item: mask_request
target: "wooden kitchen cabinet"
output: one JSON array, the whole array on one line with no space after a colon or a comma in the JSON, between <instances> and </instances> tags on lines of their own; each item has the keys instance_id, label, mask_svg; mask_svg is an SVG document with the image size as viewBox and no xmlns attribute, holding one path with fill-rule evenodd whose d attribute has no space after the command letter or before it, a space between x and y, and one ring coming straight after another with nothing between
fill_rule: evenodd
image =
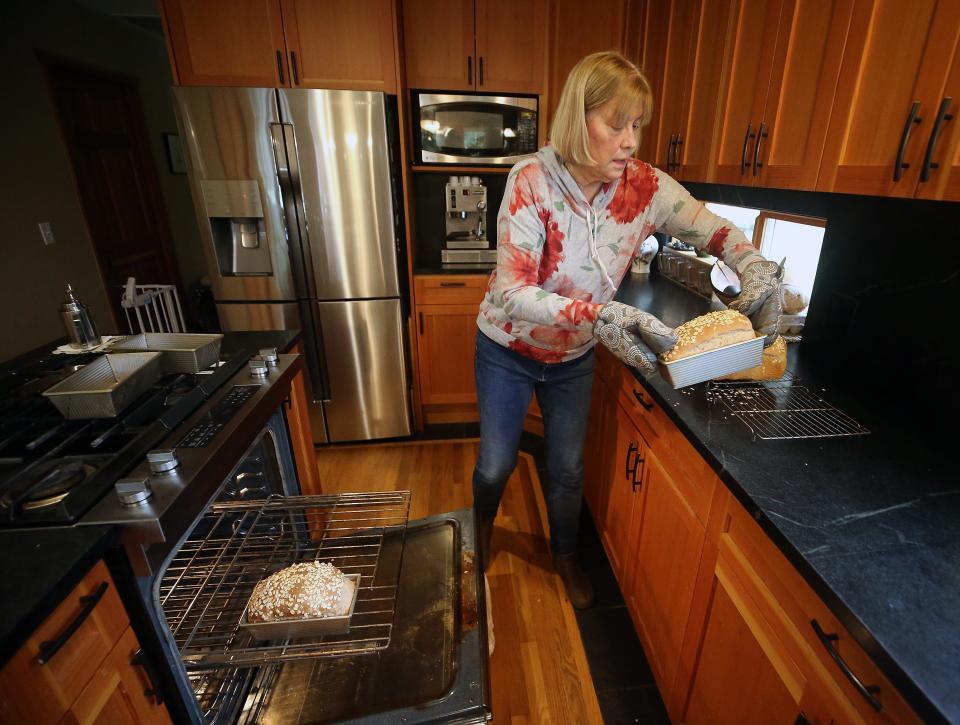
<instances>
[{"instance_id":1,"label":"wooden kitchen cabinet","mask_svg":"<svg viewBox=\"0 0 960 725\"><path fill-rule=\"evenodd\" d=\"M952 60L949 74L938 105L934 113L930 134L923 158L916 196L920 198L960 201L960 44L957 44Z\"/></svg>"},{"instance_id":2,"label":"wooden kitchen cabinet","mask_svg":"<svg viewBox=\"0 0 960 725\"><path fill-rule=\"evenodd\" d=\"M381 91L396 92L396 48L394 24L395 0L357 0L348 4L330 0L160 0L175 79L179 85L302 87Z\"/></svg>"},{"instance_id":3,"label":"wooden kitchen cabinet","mask_svg":"<svg viewBox=\"0 0 960 725\"><path fill-rule=\"evenodd\" d=\"M598 345L595 349L595 365L588 428L584 446L584 497L600 531L605 518L610 478L610 463L616 441L615 436L615 395L610 394L619 379L615 377L619 363L605 347Z\"/></svg>"},{"instance_id":4,"label":"wooden kitchen cabinet","mask_svg":"<svg viewBox=\"0 0 960 725\"><path fill-rule=\"evenodd\" d=\"M543 92L547 10L546 0L517 3L510 0L454 0L447 2L432 0L406 0L403 4L403 18L407 85L412 88L448 91L456 90L488 92L537 94Z\"/></svg>"},{"instance_id":5,"label":"wooden kitchen cabinet","mask_svg":"<svg viewBox=\"0 0 960 725\"><path fill-rule=\"evenodd\" d=\"M94 566L56 609L45 619L0 672L0 723L28 722L36 725L61 722L120 722L149 723L170 722L166 709L145 692L152 689L141 668L132 663L132 654L140 649L109 572L102 561ZM63 642L59 650L51 654L44 643ZM38 659L45 650L49 653L42 665Z\"/></svg>"},{"instance_id":6,"label":"wooden kitchen cabinet","mask_svg":"<svg viewBox=\"0 0 960 725\"><path fill-rule=\"evenodd\" d=\"M817 186L822 191L908 197L916 195L925 155L943 97L945 83L950 73L960 29L960 6L952 0L919 0L909 3L898 3L887 0L856 0L850 23Z\"/></svg>"},{"instance_id":7,"label":"wooden kitchen cabinet","mask_svg":"<svg viewBox=\"0 0 960 725\"><path fill-rule=\"evenodd\" d=\"M310 409L308 399L308 386L305 370L301 370L292 380L289 396L289 404L286 408L286 414L301 492L304 495L320 495L322 491L310 418ZM303 354L302 344L298 343L289 351L294 354Z\"/></svg>"},{"instance_id":8,"label":"wooden kitchen cabinet","mask_svg":"<svg viewBox=\"0 0 960 725\"><path fill-rule=\"evenodd\" d=\"M629 545L631 534L639 515L640 488L644 467L644 458L647 446L639 432L633 424L622 406L618 405L616 411L616 423L615 444L610 468L609 487L605 515L601 535L612 568L622 588L626 590L627 565L632 555Z\"/></svg>"}]
</instances>

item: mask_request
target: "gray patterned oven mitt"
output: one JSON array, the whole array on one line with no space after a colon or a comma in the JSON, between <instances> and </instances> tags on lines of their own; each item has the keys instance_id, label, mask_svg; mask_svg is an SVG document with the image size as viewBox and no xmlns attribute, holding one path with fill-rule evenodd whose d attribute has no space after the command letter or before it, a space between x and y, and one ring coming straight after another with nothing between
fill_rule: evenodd
<instances>
[{"instance_id":1,"label":"gray patterned oven mitt","mask_svg":"<svg viewBox=\"0 0 960 725\"><path fill-rule=\"evenodd\" d=\"M657 370L657 355L673 348L677 342L675 331L650 314L633 307L617 302L608 302L600 310L594 326L594 335L615 355L622 361L646 374L651 374Z\"/></svg>"},{"instance_id":2,"label":"gray patterned oven mitt","mask_svg":"<svg viewBox=\"0 0 960 725\"><path fill-rule=\"evenodd\" d=\"M764 346L771 344L775 339L779 331L779 322L783 312L783 304L782 283L785 260L779 264L768 260L759 260L748 264L740 275L741 287L741 294L729 303L728 307L745 315L750 318L756 331L765 336Z\"/></svg>"}]
</instances>

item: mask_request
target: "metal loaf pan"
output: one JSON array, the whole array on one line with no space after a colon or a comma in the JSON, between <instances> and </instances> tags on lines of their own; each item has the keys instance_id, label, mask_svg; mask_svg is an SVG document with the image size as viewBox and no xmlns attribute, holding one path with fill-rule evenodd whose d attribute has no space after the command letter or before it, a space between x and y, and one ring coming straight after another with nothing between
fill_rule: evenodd
<instances>
[{"instance_id":1,"label":"metal loaf pan","mask_svg":"<svg viewBox=\"0 0 960 725\"><path fill-rule=\"evenodd\" d=\"M157 351L125 354L107 354L99 357L66 379L42 393L56 406L63 416L70 419L108 418L117 416L153 384L161 376L161 355Z\"/></svg>"},{"instance_id":2,"label":"metal loaf pan","mask_svg":"<svg viewBox=\"0 0 960 725\"><path fill-rule=\"evenodd\" d=\"M121 353L150 351L162 353L162 365L167 372L196 373L209 367L218 361L223 334L155 333L143 333L128 337L112 346L111 352Z\"/></svg>"},{"instance_id":3,"label":"metal loaf pan","mask_svg":"<svg viewBox=\"0 0 960 725\"><path fill-rule=\"evenodd\" d=\"M697 354L671 362L660 362L660 375L677 389L754 367L762 363L764 337L763 336Z\"/></svg>"},{"instance_id":4,"label":"metal loaf pan","mask_svg":"<svg viewBox=\"0 0 960 725\"><path fill-rule=\"evenodd\" d=\"M352 581L354 585L350 607L346 615L310 618L292 619L253 623L247 621L247 612L245 607L238 626L251 634L256 640L261 641L306 638L332 634L340 634L348 631L358 596L361 574L345 574L344 577Z\"/></svg>"}]
</instances>

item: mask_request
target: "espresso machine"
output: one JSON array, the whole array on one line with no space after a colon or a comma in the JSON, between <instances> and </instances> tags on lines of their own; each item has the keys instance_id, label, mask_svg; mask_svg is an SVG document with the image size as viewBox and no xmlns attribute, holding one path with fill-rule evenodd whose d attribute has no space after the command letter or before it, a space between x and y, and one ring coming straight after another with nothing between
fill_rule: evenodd
<instances>
[{"instance_id":1,"label":"espresso machine","mask_svg":"<svg viewBox=\"0 0 960 725\"><path fill-rule=\"evenodd\" d=\"M443 264L467 264L488 266L496 262L496 249L491 249L487 234L487 190L478 177L460 176L451 176L445 186L445 248L441 252Z\"/></svg>"}]
</instances>

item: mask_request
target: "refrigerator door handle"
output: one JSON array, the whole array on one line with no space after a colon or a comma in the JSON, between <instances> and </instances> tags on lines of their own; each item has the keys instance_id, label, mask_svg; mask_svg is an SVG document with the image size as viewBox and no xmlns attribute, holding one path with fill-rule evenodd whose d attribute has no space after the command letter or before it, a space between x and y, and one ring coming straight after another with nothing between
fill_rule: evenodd
<instances>
[{"instance_id":1,"label":"refrigerator door handle","mask_svg":"<svg viewBox=\"0 0 960 725\"><path fill-rule=\"evenodd\" d=\"M306 221L307 219L301 178L297 143L294 124L290 123L281 124L286 151L287 167L291 184L292 198L295 207L299 240L308 292L307 296L313 298L317 296L313 268L310 238Z\"/></svg>"},{"instance_id":2,"label":"refrigerator door handle","mask_svg":"<svg viewBox=\"0 0 960 725\"><path fill-rule=\"evenodd\" d=\"M305 248L309 249L309 244L304 242L297 210L297 201L299 188L298 177L293 172L285 138L284 123L270 123L269 126L275 161L286 232L290 247L290 261L293 274L295 291L298 298L310 297L312 288L310 260L305 257Z\"/></svg>"},{"instance_id":3,"label":"refrigerator door handle","mask_svg":"<svg viewBox=\"0 0 960 725\"><path fill-rule=\"evenodd\" d=\"M310 382L310 389L312 402L319 403L330 400L330 385L324 353L322 334L319 323L313 309L313 302L303 300L299 302L303 339L303 344L306 366Z\"/></svg>"}]
</instances>

